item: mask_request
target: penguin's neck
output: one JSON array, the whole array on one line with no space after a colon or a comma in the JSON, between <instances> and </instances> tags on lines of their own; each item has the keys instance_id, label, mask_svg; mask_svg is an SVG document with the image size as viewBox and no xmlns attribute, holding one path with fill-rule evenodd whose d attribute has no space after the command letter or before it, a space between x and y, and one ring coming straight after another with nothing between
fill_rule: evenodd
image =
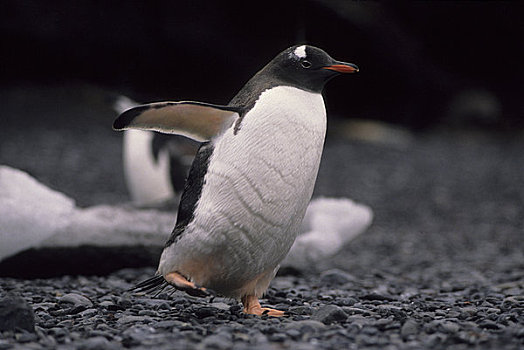
<instances>
[{"instance_id":1,"label":"penguin's neck","mask_svg":"<svg viewBox=\"0 0 524 350\"><path fill-rule=\"evenodd\" d=\"M302 125L309 129L321 132L325 131L326 123L326 115L324 101L320 93L312 92L291 86L282 85L270 87L261 92L255 103L253 110L249 111L248 117L257 118L271 123L271 128L280 125L286 130L289 126L293 129L292 125Z\"/></svg>"},{"instance_id":2,"label":"penguin's neck","mask_svg":"<svg viewBox=\"0 0 524 350\"><path fill-rule=\"evenodd\" d=\"M242 117L249 111L253 108L256 102L260 97L263 92L281 85L283 85L283 83L277 79L271 77L266 75L259 72L245 84L243 88L233 97L228 106L235 106L241 110L240 116Z\"/></svg>"}]
</instances>

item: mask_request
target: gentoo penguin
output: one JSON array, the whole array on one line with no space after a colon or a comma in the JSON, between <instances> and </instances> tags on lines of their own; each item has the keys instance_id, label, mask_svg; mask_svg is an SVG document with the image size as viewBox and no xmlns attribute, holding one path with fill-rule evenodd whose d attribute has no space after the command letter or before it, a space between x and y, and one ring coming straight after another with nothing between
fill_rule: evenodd
<instances>
[{"instance_id":1,"label":"gentoo penguin","mask_svg":"<svg viewBox=\"0 0 524 350\"><path fill-rule=\"evenodd\" d=\"M241 299L246 314L282 316L284 311L261 307L258 300L265 292L296 237L314 188L324 143L326 128L326 111L321 93L326 82L341 73L359 72L357 65L334 60L324 50L308 45L297 45L284 50L249 80L227 106L198 102L159 102L138 106L122 113L113 123L114 130L138 129L183 135L202 142L191 167L180 202L176 224L162 252L156 276L139 284L137 288L143 291L160 290L169 284L192 295L207 295L207 288L227 297Z\"/></svg>"}]
</instances>

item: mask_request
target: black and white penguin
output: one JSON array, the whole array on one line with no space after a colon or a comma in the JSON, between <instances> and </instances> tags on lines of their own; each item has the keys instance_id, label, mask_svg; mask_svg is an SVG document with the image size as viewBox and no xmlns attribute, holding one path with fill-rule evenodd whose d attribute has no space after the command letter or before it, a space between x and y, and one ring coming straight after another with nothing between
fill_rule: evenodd
<instances>
[{"instance_id":1,"label":"black and white penguin","mask_svg":"<svg viewBox=\"0 0 524 350\"><path fill-rule=\"evenodd\" d=\"M165 246L159 262L158 275L138 285L142 291L150 291L170 285L194 295L204 295L210 289L224 296L241 299L246 314L281 316L285 313L276 309L262 308L258 300L266 290L296 238L314 188L323 148L326 130L326 111L321 93L326 82L341 73L359 72L356 65L334 60L324 50L308 45L297 45L283 51L246 83L228 105L217 105L199 102L160 102L138 106L122 113L112 125L115 130L140 129L187 136L203 143L197 152L187 179L179 207L176 225Z\"/></svg>"}]
</instances>

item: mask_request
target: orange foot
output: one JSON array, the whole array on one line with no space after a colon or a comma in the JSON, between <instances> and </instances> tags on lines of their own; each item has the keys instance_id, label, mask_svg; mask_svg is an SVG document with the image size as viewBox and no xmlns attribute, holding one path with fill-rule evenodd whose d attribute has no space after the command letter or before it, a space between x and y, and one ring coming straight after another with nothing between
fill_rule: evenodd
<instances>
[{"instance_id":1,"label":"orange foot","mask_svg":"<svg viewBox=\"0 0 524 350\"><path fill-rule=\"evenodd\" d=\"M244 306L243 312L247 314L251 314L259 316L268 315L268 316L279 317L286 316L284 311L268 308L262 308L259 302L257 297L253 295L249 295L247 296L242 296L241 300Z\"/></svg>"},{"instance_id":2,"label":"orange foot","mask_svg":"<svg viewBox=\"0 0 524 350\"><path fill-rule=\"evenodd\" d=\"M194 296L203 297L211 295L205 288L197 286L195 283L188 281L185 277L180 274L176 272L172 272L164 276L165 280L172 285L177 289L184 291L188 294Z\"/></svg>"}]
</instances>

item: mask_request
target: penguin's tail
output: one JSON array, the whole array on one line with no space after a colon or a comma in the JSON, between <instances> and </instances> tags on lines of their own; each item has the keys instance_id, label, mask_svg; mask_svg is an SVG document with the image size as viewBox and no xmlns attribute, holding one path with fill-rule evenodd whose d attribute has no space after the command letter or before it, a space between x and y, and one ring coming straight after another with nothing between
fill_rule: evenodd
<instances>
[{"instance_id":1,"label":"penguin's tail","mask_svg":"<svg viewBox=\"0 0 524 350\"><path fill-rule=\"evenodd\" d=\"M141 282L132 288L127 291L132 292L143 293L147 294L154 293L159 294L169 285L162 275L155 275L155 276Z\"/></svg>"},{"instance_id":2,"label":"penguin's tail","mask_svg":"<svg viewBox=\"0 0 524 350\"><path fill-rule=\"evenodd\" d=\"M169 283L163 275L156 275L138 284L134 287L128 290L128 292L150 294L154 293L153 297L157 296L164 291L167 287L171 287L175 290L181 290L192 296L201 297L214 296L215 292L211 290L197 286L192 282L190 282L179 274L175 272L167 275L170 280Z\"/></svg>"}]
</instances>

